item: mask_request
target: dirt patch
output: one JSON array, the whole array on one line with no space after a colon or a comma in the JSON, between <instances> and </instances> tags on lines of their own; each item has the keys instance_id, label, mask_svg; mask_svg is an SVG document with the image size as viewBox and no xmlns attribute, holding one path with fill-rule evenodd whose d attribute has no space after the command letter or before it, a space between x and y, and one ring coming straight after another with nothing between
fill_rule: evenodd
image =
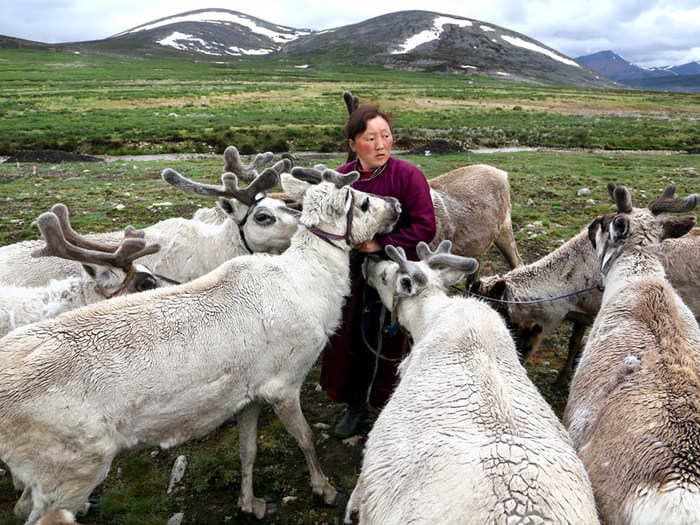
<instances>
[{"instance_id":1,"label":"dirt patch","mask_svg":"<svg viewBox=\"0 0 700 525\"><path fill-rule=\"evenodd\" d=\"M17 152L5 160L5 162L26 162L49 163L72 162L98 162L103 160L102 158L93 156L58 150L23 150Z\"/></svg>"}]
</instances>

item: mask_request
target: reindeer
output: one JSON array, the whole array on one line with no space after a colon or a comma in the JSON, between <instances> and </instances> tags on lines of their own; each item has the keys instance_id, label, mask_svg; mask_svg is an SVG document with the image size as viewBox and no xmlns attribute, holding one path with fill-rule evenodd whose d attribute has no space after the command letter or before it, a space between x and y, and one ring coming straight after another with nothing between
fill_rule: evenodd
<instances>
[{"instance_id":1,"label":"reindeer","mask_svg":"<svg viewBox=\"0 0 700 525\"><path fill-rule=\"evenodd\" d=\"M156 244L147 245L142 232L127 226L120 244L114 245L92 240L77 234L70 226L67 207L60 203L53 206L51 211L43 213L37 220L37 225L47 245L31 254L35 257L55 257L81 263L84 270L84 275L53 281L42 287L22 287L10 285L0 286L0 337L19 326L55 316L66 311L124 294L143 291L173 284L133 261L158 251L160 247Z\"/></svg>"},{"instance_id":2,"label":"reindeer","mask_svg":"<svg viewBox=\"0 0 700 525\"><path fill-rule=\"evenodd\" d=\"M634 208L629 190L623 186L613 187L617 213L596 218L589 226L589 239L596 250L605 289L602 302L573 378L564 417L564 421L591 479L602 521L608 525L640 525L644 524L685 525L697 524L700 513L700 328L694 316L668 281L658 254L662 239L680 237L691 229L695 221L694 216L674 217L665 213L690 211L697 206L700 196L696 194L684 199L675 199L675 189L672 184L646 209Z\"/></svg>"},{"instance_id":3,"label":"reindeer","mask_svg":"<svg viewBox=\"0 0 700 525\"><path fill-rule=\"evenodd\" d=\"M239 188L237 176L232 173L223 173L221 186L205 185L193 182L171 169L165 169L161 176L168 182L182 189L189 189L196 193L220 196L219 204L230 219L216 224L182 218L170 218L144 228L145 239L150 243L157 243L162 247L158 252L144 257L141 262L155 272L177 282L187 282L208 272L233 257L254 252L279 253L288 247L290 238L297 229L299 212L285 206L283 202L265 197L265 191L279 183L278 170L289 164L285 162L279 167L268 168L245 188ZM81 275L80 266L57 258L32 259L31 252L43 245L42 241L25 241L0 248L0 283L21 286L39 286L47 284L50 280ZM88 238L104 242L118 242L121 231L87 235Z\"/></svg>"},{"instance_id":4,"label":"reindeer","mask_svg":"<svg viewBox=\"0 0 700 525\"><path fill-rule=\"evenodd\" d=\"M396 199L374 197L349 187L360 175L356 172L345 175L327 169L320 184L307 188L299 228L292 238L290 248L280 255L249 255L231 259L204 276L184 284L100 302L11 332L0 340L0 457L24 490L14 511L33 525L49 510L60 509L75 512L83 508L92 490L105 479L114 457L121 451L141 445L157 445L166 448L206 434L237 413L242 474L239 507L261 518L273 510L252 492L258 417L263 404L269 404L303 451L310 473L312 490L330 504L338 504L338 494L324 474L316 456L312 431L303 415L299 400L301 386L330 336L338 327L344 298L349 292L349 253L352 247L392 229L401 211Z\"/></svg>"}]
</instances>

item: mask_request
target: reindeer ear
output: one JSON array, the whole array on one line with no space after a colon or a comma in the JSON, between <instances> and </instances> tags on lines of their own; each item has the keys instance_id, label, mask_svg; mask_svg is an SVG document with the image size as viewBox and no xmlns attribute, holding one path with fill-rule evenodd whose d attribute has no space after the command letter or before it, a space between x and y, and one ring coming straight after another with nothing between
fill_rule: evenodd
<instances>
[{"instance_id":1,"label":"reindeer ear","mask_svg":"<svg viewBox=\"0 0 700 525\"><path fill-rule=\"evenodd\" d=\"M671 238L676 238L681 237L690 231L694 226L697 218L693 216L683 216L679 217L675 216L662 216L657 219L662 228L662 239Z\"/></svg>"},{"instance_id":2,"label":"reindeer ear","mask_svg":"<svg viewBox=\"0 0 700 525\"><path fill-rule=\"evenodd\" d=\"M230 216L234 216L236 209L236 202L234 199L230 199L222 197L220 197L217 202L217 204L226 214Z\"/></svg>"},{"instance_id":3,"label":"reindeer ear","mask_svg":"<svg viewBox=\"0 0 700 525\"><path fill-rule=\"evenodd\" d=\"M597 249L596 242L596 237L598 229L602 227L603 217L598 217L589 224L588 229L588 237L594 249Z\"/></svg>"},{"instance_id":4,"label":"reindeer ear","mask_svg":"<svg viewBox=\"0 0 700 525\"><path fill-rule=\"evenodd\" d=\"M629 220L627 216L618 215L613 218L610 224L610 235L612 241L616 242L627 237L629 233Z\"/></svg>"},{"instance_id":5,"label":"reindeer ear","mask_svg":"<svg viewBox=\"0 0 700 525\"><path fill-rule=\"evenodd\" d=\"M406 275L401 275L396 282L396 295L400 297L407 297L413 294L414 288L412 280L410 276Z\"/></svg>"},{"instance_id":6,"label":"reindeer ear","mask_svg":"<svg viewBox=\"0 0 700 525\"><path fill-rule=\"evenodd\" d=\"M489 291L488 296L496 299L503 300L506 290L506 283L505 279L498 279L493 286Z\"/></svg>"}]
</instances>

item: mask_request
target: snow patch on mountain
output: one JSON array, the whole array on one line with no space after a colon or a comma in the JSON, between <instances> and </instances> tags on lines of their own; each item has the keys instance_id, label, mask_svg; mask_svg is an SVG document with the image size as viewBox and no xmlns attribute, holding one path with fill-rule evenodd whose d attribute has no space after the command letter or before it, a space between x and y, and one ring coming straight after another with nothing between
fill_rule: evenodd
<instances>
[{"instance_id":1,"label":"snow patch on mountain","mask_svg":"<svg viewBox=\"0 0 700 525\"><path fill-rule=\"evenodd\" d=\"M253 20L249 19L246 15L240 15L228 12L212 10L189 13L160 20L134 28L118 34L114 36L122 36L131 33L158 28L167 25L184 22L202 22L219 24L224 25L237 24L248 28L254 33L270 38L273 42L284 43L292 41L304 35L308 35L309 31L301 31L279 26L275 26L281 31L273 31L259 25Z\"/></svg>"},{"instance_id":2,"label":"snow patch on mountain","mask_svg":"<svg viewBox=\"0 0 700 525\"><path fill-rule=\"evenodd\" d=\"M208 42L195 36L175 31L165 38L156 41L159 45L170 47L182 51L188 51L196 48L197 52L210 55L220 55L225 54L234 56L249 55L264 55L272 53L275 50L269 49L245 49L234 46L225 47L225 45L214 42Z\"/></svg>"},{"instance_id":3,"label":"snow patch on mountain","mask_svg":"<svg viewBox=\"0 0 700 525\"><path fill-rule=\"evenodd\" d=\"M433 26L429 29L416 34L410 37L398 48L390 53L393 54L403 54L408 52L425 43L439 39L444 29L444 25L456 25L460 27L468 27L473 25L471 21L463 19L441 16L434 18Z\"/></svg>"},{"instance_id":4,"label":"snow patch on mountain","mask_svg":"<svg viewBox=\"0 0 700 525\"><path fill-rule=\"evenodd\" d=\"M501 38L507 42L515 46L520 47L543 54L557 61L580 68L581 66L573 60L566 58L531 42L526 41L520 38L505 35L501 35Z\"/></svg>"}]
</instances>

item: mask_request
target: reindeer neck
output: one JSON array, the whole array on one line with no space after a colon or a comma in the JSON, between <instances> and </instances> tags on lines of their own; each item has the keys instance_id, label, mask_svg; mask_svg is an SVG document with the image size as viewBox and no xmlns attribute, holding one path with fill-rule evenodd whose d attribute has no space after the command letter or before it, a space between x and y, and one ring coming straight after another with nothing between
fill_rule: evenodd
<instances>
[{"instance_id":1,"label":"reindeer neck","mask_svg":"<svg viewBox=\"0 0 700 525\"><path fill-rule=\"evenodd\" d=\"M59 280L53 280L45 287L35 288L36 295L35 300L42 306L36 309L38 317L34 320L39 320L55 316L61 313L68 311L102 300L95 290L95 283L82 277L71 277Z\"/></svg>"},{"instance_id":2,"label":"reindeer neck","mask_svg":"<svg viewBox=\"0 0 700 525\"><path fill-rule=\"evenodd\" d=\"M603 280L605 285L604 301L615 294L622 289L639 280L657 277L663 279L665 278L665 271L663 265L652 248L643 246L635 246L625 249L622 253L613 256L614 258L607 264L609 268Z\"/></svg>"},{"instance_id":3,"label":"reindeer neck","mask_svg":"<svg viewBox=\"0 0 700 525\"><path fill-rule=\"evenodd\" d=\"M590 286L600 280L597 261L595 252L588 238L586 231L582 231L564 244L535 262L511 270L504 277L517 291L512 294L514 298L523 299L518 292L526 293L530 291L536 294L541 294L541 288L538 284L545 286L552 293L554 287L561 287L562 291L569 291L573 283L583 284L586 280L590 281ZM523 290L518 288L522 282Z\"/></svg>"},{"instance_id":4,"label":"reindeer neck","mask_svg":"<svg viewBox=\"0 0 700 525\"><path fill-rule=\"evenodd\" d=\"M450 309L450 299L443 290L435 290L427 291L417 296L400 299L397 306L397 319L401 325L405 327L411 334L416 342L422 339L425 334L436 326L436 319Z\"/></svg>"}]
</instances>

